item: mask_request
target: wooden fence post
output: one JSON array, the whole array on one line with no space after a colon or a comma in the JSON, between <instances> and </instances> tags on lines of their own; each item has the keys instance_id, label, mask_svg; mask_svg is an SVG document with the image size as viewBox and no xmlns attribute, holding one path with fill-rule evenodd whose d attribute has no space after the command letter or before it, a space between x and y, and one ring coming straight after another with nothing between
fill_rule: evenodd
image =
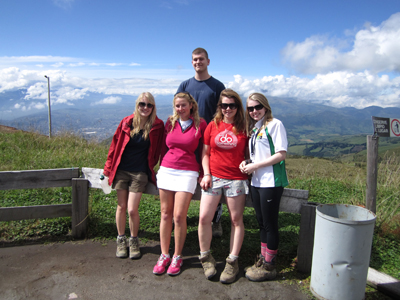
<instances>
[{"instance_id":1,"label":"wooden fence post","mask_svg":"<svg viewBox=\"0 0 400 300\"><path fill-rule=\"evenodd\" d=\"M366 201L366 208L376 214L376 198L377 184L378 162L378 149L379 137L375 135L368 135L367 138L367 178Z\"/></svg>"},{"instance_id":2,"label":"wooden fence post","mask_svg":"<svg viewBox=\"0 0 400 300\"><path fill-rule=\"evenodd\" d=\"M297 271L304 273L310 273L311 271L312 260L314 239L316 208L318 205L318 203L309 202L301 205L301 215L299 237L299 242L297 252Z\"/></svg>"},{"instance_id":3,"label":"wooden fence post","mask_svg":"<svg viewBox=\"0 0 400 300\"><path fill-rule=\"evenodd\" d=\"M72 178L72 236L78 239L85 238L87 233L88 223L88 207L89 185L89 180L82 178Z\"/></svg>"}]
</instances>

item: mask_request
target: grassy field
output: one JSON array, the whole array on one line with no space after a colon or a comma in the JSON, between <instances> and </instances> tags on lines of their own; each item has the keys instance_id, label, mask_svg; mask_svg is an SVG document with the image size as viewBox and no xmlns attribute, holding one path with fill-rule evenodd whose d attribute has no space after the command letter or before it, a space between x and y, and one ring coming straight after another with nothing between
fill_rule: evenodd
<instances>
[{"instance_id":1,"label":"grassy field","mask_svg":"<svg viewBox=\"0 0 400 300\"><path fill-rule=\"evenodd\" d=\"M95 142L90 142L67 133L56 136L51 139L36 133L16 132L0 132L0 171L80 167L103 168L107 153L108 147ZM289 188L306 189L310 191L309 201L321 203L344 203L358 205L365 205L365 167L352 161L342 162L319 158L289 157L286 162L290 183ZM373 246L370 266L380 271L400 279L400 251L399 247L400 237L400 199L398 185L400 181L400 162L399 155L382 154L379 165L378 186L377 219L373 241ZM70 240L71 218L30 220L7 222L0 222L0 244L6 245L42 241ZM280 213L279 277L288 284L296 284L308 292L310 275L298 273L295 268L300 216L287 213ZM90 205L89 239L102 240L116 238L115 216L116 192L106 195L100 190L92 189L90 193ZM29 205L71 203L71 188L53 188L26 190L0 191L1 207ZM159 230L160 212L158 197L144 195L140 205L141 226L139 235L142 242L149 240L159 240ZM259 251L259 239L258 228L253 208L246 208L244 216L246 231L245 238L241 252L241 265L246 266L252 264ZM213 256L222 261L228 255L230 226L228 213L225 207L222 219L224 233L221 239L214 239L212 243ZM197 233L199 202L193 201L188 212L188 231L186 246L195 252L199 252ZM365 299L385 299L383 295L368 287Z\"/></svg>"}]
</instances>

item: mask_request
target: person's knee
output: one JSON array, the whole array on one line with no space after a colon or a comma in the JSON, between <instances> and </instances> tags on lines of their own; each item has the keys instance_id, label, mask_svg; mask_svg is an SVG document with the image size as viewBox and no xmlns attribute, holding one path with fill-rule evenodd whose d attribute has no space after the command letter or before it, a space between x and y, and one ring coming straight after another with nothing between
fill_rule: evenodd
<instances>
[{"instance_id":1,"label":"person's knee","mask_svg":"<svg viewBox=\"0 0 400 300\"><path fill-rule=\"evenodd\" d=\"M179 226L180 225L182 225L186 224L187 218L186 214L180 213L178 213L173 216L174 220L174 223Z\"/></svg>"},{"instance_id":2,"label":"person's knee","mask_svg":"<svg viewBox=\"0 0 400 300\"><path fill-rule=\"evenodd\" d=\"M135 218L139 217L139 214L138 210L130 209L128 212L130 218Z\"/></svg>"},{"instance_id":3,"label":"person's knee","mask_svg":"<svg viewBox=\"0 0 400 300\"><path fill-rule=\"evenodd\" d=\"M161 209L161 220L164 221L172 221L173 214L171 210L167 209Z\"/></svg>"},{"instance_id":4,"label":"person's knee","mask_svg":"<svg viewBox=\"0 0 400 300\"><path fill-rule=\"evenodd\" d=\"M232 216L231 221L232 226L237 227L239 227L243 225L243 216Z\"/></svg>"},{"instance_id":5,"label":"person's knee","mask_svg":"<svg viewBox=\"0 0 400 300\"><path fill-rule=\"evenodd\" d=\"M117 207L117 211L126 213L127 207L127 203L121 202L122 203L118 203Z\"/></svg>"},{"instance_id":6,"label":"person's knee","mask_svg":"<svg viewBox=\"0 0 400 300\"><path fill-rule=\"evenodd\" d=\"M211 225L212 219L213 219L213 215L209 216L211 215L200 215L199 218L199 225L205 226L206 225Z\"/></svg>"}]
</instances>

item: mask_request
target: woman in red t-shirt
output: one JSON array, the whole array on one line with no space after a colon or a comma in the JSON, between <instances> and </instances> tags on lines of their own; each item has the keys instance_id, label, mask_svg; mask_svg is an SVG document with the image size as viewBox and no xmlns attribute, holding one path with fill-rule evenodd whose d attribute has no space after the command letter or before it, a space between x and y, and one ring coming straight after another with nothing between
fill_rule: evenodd
<instances>
[{"instance_id":1,"label":"woman in red t-shirt","mask_svg":"<svg viewBox=\"0 0 400 300\"><path fill-rule=\"evenodd\" d=\"M212 237L212 227L211 223L216 209L223 193L226 198L226 203L229 211L231 222L230 253L227 259L225 268L220 278L221 283L230 283L234 281L239 271L238 266L238 256L243 242L244 234L243 214L246 195L248 191L247 175L242 173L239 168L240 163L246 158L247 138L245 131L245 124L244 111L240 97L234 90L226 89L221 92L215 117L208 125L204 134L204 144L202 154L202 163L204 176L200 184L202 191L198 231L200 247L200 259L206 276L208 280L216 274L216 263L210 252L210 248Z\"/></svg>"}]
</instances>

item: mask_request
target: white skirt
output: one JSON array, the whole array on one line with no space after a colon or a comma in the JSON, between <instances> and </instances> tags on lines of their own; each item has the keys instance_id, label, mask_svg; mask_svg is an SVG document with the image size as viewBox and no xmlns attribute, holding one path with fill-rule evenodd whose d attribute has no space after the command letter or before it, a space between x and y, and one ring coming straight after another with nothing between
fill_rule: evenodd
<instances>
[{"instance_id":1,"label":"white skirt","mask_svg":"<svg viewBox=\"0 0 400 300\"><path fill-rule=\"evenodd\" d=\"M156 176L157 178L157 184L158 188L171 191L178 192L182 191L183 192L188 192L194 194L196 190L197 184L197 180L199 173L194 171L182 170L178 170L161 166L158 171Z\"/></svg>"}]
</instances>

